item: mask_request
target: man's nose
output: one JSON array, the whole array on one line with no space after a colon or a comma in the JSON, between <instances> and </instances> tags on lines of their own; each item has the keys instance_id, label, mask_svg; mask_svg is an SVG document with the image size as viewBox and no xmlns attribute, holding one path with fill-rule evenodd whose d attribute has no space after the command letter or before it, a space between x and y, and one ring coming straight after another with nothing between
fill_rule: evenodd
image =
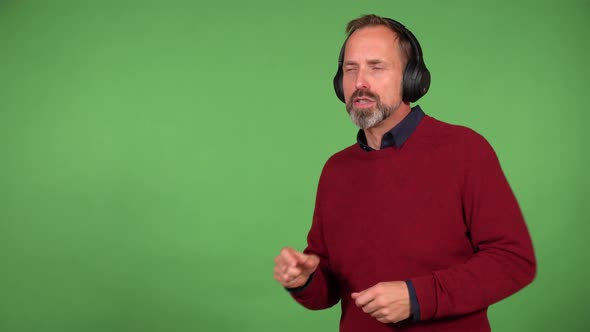
<instances>
[{"instance_id":1,"label":"man's nose","mask_svg":"<svg viewBox=\"0 0 590 332\"><path fill-rule=\"evenodd\" d=\"M363 70L359 71L357 78L356 77L356 82L355 86L357 90L366 90L370 89L370 86L367 79L366 80L366 75Z\"/></svg>"}]
</instances>

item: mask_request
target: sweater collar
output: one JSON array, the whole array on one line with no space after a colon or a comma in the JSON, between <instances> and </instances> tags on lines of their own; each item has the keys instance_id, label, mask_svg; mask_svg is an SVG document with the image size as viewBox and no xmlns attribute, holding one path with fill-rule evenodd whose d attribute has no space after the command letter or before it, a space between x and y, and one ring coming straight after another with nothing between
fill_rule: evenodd
<instances>
[{"instance_id":1,"label":"sweater collar","mask_svg":"<svg viewBox=\"0 0 590 332\"><path fill-rule=\"evenodd\" d=\"M383 135L380 148L382 149L393 146L399 149L411 135L425 115L418 104L417 106L412 107L411 112L400 122L390 130ZM360 129L357 134L357 142L363 150L368 151L366 152L375 151L367 143L366 137L363 129Z\"/></svg>"}]
</instances>

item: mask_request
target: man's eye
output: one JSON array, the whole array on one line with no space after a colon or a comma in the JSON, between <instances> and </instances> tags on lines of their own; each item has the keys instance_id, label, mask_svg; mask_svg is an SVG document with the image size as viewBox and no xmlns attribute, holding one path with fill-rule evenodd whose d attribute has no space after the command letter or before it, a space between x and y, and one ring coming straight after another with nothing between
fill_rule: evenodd
<instances>
[{"instance_id":1,"label":"man's eye","mask_svg":"<svg viewBox=\"0 0 590 332\"><path fill-rule=\"evenodd\" d=\"M378 70L383 70L383 67L374 67L371 69L375 70L380 71Z\"/></svg>"},{"instance_id":2,"label":"man's eye","mask_svg":"<svg viewBox=\"0 0 590 332\"><path fill-rule=\"evenodd\" d=\"M356 70L356 68L345 68L344 71L347 72L351 72Z\"/></svg>"}]
</instances>

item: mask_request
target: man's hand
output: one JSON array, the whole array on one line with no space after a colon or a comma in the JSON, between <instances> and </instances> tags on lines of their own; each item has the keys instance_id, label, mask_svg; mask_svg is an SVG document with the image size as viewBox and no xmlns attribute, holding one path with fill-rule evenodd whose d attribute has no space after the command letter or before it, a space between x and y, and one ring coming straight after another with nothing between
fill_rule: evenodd
<instances>
[{"instance_id":1,"label":"man's hand","mask_svg":"<svg viewBox=\"0 0 590 332\"><path fill-rule=\"evenodd\" d=\"M352 293L351 296L357 306L375 318L382 323L397 323L410 317L410 303L409 292L407 285L404 281L395 281L391 282L381 282L363 291Z\"/></svg>"},{"instance_id":2,"label":"man's hand","mask_svg":"<svg viewBox=\"0 0 590 332\"><path fill-rule=\"evenodd\" d=\"M297 251L290 247L286 247L281 250L279 255L275 257L274 278L283 286L289 288L296 288L305 285L309 277L316 269L320 261L318 256L314 255L307 255Z\"/></svg>"}]
</instances>

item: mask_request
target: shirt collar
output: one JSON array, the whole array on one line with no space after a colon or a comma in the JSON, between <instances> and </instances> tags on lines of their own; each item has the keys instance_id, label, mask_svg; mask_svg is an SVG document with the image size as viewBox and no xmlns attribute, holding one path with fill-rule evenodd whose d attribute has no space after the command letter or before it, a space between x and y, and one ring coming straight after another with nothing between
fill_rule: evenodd
<instances>
[{"instance_id":1,"label":"shirt collar","mask_svg":"<svg viewBox=\"0 0 590 332\"><path fill-rule=\"evenodd\" d=\"M417 104L416 106L412 107L411 112L400 122L390 130L383 135L380 148L381 149L393 146L400 148L411 135L417 127L420 122L423 118L425 114ZM364 130L360 129L357 134L357 142L363 150L367 151L367 152L375 150L367 144L367 142Z\"/></svg>"}]
</instances>

